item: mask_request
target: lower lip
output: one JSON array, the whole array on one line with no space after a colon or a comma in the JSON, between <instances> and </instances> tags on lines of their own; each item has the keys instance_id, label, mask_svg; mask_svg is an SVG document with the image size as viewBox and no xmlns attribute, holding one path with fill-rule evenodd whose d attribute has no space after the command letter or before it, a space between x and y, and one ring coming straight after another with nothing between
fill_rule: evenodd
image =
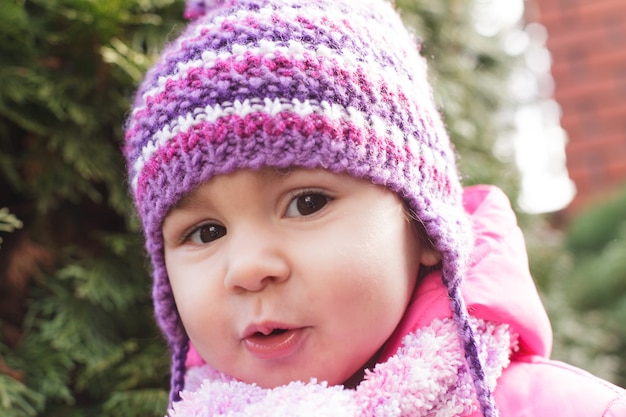
<instances>
[{"instance_id":1,"label":"lower lip","mask_svg":"<svg viewBox=\"0 0 626 417\"><path fill-rule=\"evenodd\" d=\"M244 344L248 351L254 356L260 359L280 359L291 355L297 351L304 339L304 329L291 329L281 334L269 336L258 336L254 335L243 339Z\"/></svg>"}]
</instances>

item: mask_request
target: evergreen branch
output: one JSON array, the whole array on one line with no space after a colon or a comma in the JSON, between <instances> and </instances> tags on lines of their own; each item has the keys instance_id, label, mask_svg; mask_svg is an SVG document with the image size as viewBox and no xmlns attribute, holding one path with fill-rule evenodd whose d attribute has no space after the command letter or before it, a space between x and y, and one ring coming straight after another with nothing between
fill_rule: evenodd
<instances>
[{"instance_id":1,"label":"evergreen branch","mask_svg":"<svg viewBox=\"0 0 626 417\"><path fill-rule=\"evenodd\" d=\"M0 232L12 232L17 229L21 229L23 226L23 222L17 218L14 214L10 213L9 209L5 207L0 208ZM3 240L0 235L0 250Z\"/></svg>"},{"instance_id":2,"label":"evergreen branch","mask_svg":"<svg viewBox=\"0 0 626 417\"><path fill-rule=\"evenodd\" d=\"M0 410L5 417L33 417L37 416L38 412L42 410L44 403L44 396L29 388L19 381L4 374L0 374Z\"/></svg>"}]
</instances>

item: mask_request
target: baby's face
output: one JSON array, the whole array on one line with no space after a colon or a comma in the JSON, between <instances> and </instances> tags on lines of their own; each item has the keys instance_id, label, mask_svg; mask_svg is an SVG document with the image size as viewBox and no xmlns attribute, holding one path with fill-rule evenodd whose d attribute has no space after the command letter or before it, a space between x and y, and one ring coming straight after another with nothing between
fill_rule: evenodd
<instances>
[{"instance_id":1,"label":"baby's face","mask_svg":"<svg viewBox=\"0 0 626 417\"><path fill-rule=\"evenodd\" d=\"M375 355L397 326L412 295L420 263L431 265L437 261L436 256L422 245L413 225L405 218L402 201L391 191L363 180L322 170L297 169L284 174L273 170L243 171L215 177L184 198L167 216L163 228L167 269L178 309L191 341L205 361L214 368L240 380L269 388L297 380L308 382L311 377L340 385L363 368Z\"/></svg>"}]
</instances>

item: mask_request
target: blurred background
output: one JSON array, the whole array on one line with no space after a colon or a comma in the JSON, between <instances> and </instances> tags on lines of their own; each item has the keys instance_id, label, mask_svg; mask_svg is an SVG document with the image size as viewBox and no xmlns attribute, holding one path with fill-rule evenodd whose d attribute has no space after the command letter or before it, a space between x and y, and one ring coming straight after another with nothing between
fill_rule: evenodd
<instances>
[{"instance_id":1,"label":"blurred background","mask_svg":"<svg viewBox=\"0 0 626 417\"><path fill-rule=\"evenodd\" d=\"M163 416L167 401L169 356L152 319L149 273L138 224L129 198L121 153L122 131L135 88L163 46L184 28L182 0L0 0L0 415L10 417L43 416ZM423 53L429 60L437 101L458 151L465 184L496 183L510 196L527 240L532 272L553 323L555 338L553 357L576 364L620 385L626 386L626 81L626 6L622 0L395 0L405 21L424 42Z\"/></svg>"}]
</instances>

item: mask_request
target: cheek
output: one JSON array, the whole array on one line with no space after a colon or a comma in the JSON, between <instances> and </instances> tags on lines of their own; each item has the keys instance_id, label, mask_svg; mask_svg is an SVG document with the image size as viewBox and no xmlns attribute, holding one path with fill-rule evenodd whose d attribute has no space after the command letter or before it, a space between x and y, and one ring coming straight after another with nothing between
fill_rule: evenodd
<instances>
[{"instance_id":1,"label":"cheek","mask_svg":"<svg viewBox=\"0 0 626 417\"><path fill-rule=\"evenodd\" d=\"M312 276L314 281L308 285L315 286L316 292L325 294L335 304L334 309L377 309L403 312L411 297L416 281L419 268L418 253L418 242L410 224L401 219L390 222L368 222L366 227L359 223L340 229L334 229L330 235L308 240L309 244L301 252L301 265L306 265L304 271ZM317 295L315 299L320 300L323 296Z\"/></svg>"},{"instance_id":2,"label":"cheek","mask_svg":"<svg viewBox=\"0 0 626 417\"><path fill-rule=\"evenodd\" d=\"M191 261L190 259L166 255L166 265L169 279L177 308L184 325L191 337L196 327L213 328L207 323L216 321L220 310L219 303L222 298L220 291L224 287L214 278L215 268L211 268L200 262Z\"/></svg>"},{"instance_id":3,"label":"cheek","mask_svg":"<svg viewBox=\"0 0 626 417\"><path fill-rule=\"evenodd\" d=\"M399 289L408 288L412 291L419 270L420 242L411 224L407 222L402 218L394 218L387 221L372 222L358 238L358 243L352 246L355 252L354 259L359 259L362 264L361 269L368 270L379 277L381 285L388 286Z\"/></svg>"}]
</instances>

